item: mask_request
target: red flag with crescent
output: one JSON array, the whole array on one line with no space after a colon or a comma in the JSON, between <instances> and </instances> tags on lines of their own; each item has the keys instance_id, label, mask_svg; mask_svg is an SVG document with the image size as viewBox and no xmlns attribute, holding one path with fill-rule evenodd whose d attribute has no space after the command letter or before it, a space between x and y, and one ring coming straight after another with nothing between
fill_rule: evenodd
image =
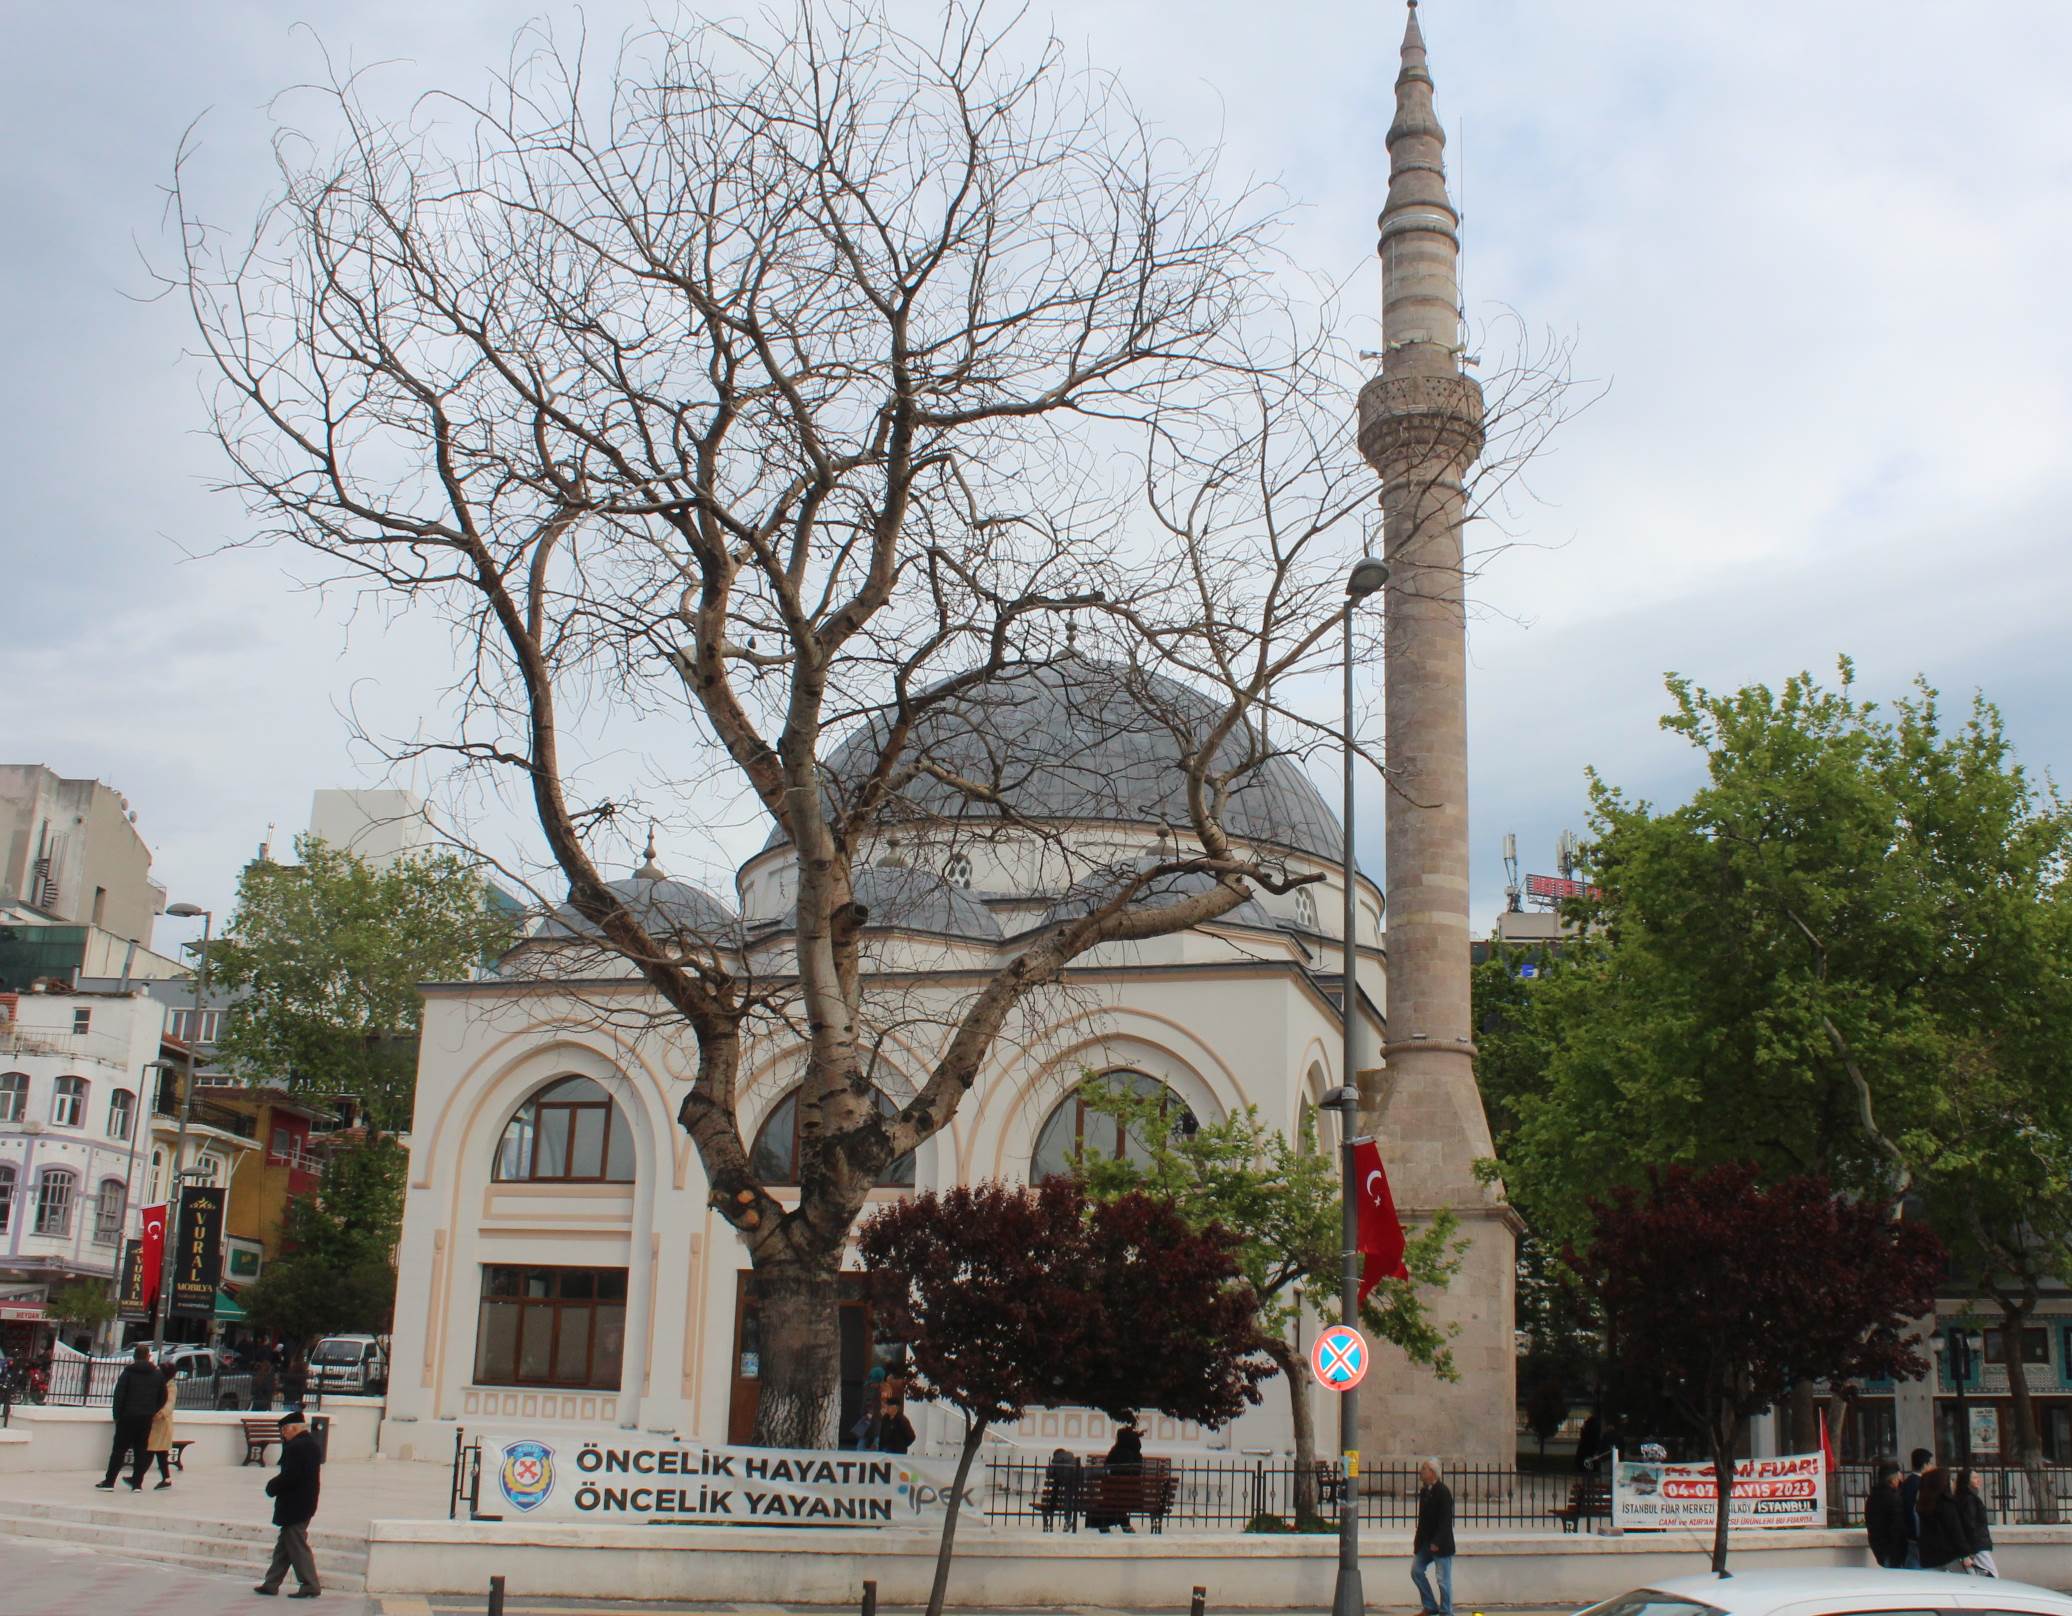
<instances>
[{"instance_id":1,"label":"red flag with crescent","mask_svg":"<svg viewBox=\"0 0 2072 1616\"><path fill-rule=\"evenodd\" d=\"M161 1281L168 1209L166 1203L142 1207L140 1254L142 1273L142 1302L146 1309L153 1307Z\"/></svg>"},{"instance_id":2,"label":"red flag with crescent","mask_svg":"<svg viewBox=\"0 0 2072 1616\"><path fill-rule=\"evenodd\" d=\"M1375 1285L1385 1278L1408 1279L1405 1262L1406 1236L1398 1217L1376 1140L1369 1138L1354 1140L1354 1167L1358 1189L1357 1212L1358 1248L1364 1259L1357 1301L1362 1305Z\"/></svg>"}]
</instances>

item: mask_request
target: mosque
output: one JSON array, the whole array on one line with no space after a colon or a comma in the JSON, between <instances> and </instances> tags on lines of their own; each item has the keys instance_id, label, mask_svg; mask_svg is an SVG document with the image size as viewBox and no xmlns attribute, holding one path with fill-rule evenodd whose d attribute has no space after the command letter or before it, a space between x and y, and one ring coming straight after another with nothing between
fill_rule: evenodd
<instances>
[{"instance_id":1,"label":"mosque","mask_svg":"<svg viewBox=\"0 0 2072 1616\"><path fill-rule=\"evenodd\" d=\"M1235 837L1317 881L1280 896L1257 890L1220 919L1184 933L1082 955L1058 987L1025 1000L950 1125L884 1173L873 1202L984 1178L1026 1181L1063 1167L1076 1149L1127 1149L1114 1124L1077 1099L1079 1077L1095 1071L1159 1099L1178 1127L1251 1106L1292 1138L1308 1110L1342 1084L1342 1015L1355 1017L1362 1130L1377 1136L1406 1221L1452 1210L1467 1244L1462 1269L1434 1308L1453 1331L1456 1382L1382 1354L1362 1396L1365 1452L1507 1462L1514 1452L1513 1215L1473 1168L1492 1149L1474 1078L1469 1018L1462 479L1481 447L1481 394L1461 370L1457 219L1447 195L1430 77L1413 3L1402 52L1381 243L1385 358L1360 400L1360 447L1381 476L1387 558L1385 682L1395 791L1387 806L1387 892L1359 879L1352 937L1341 935L1340 822L1299 766L1275 759L1234 794L1226 822ZM617 1425L714 1444L746 1440L755 1417L764 1358L745 1243L712 1209L698 1155L676 1117L697 1057L689 1033L647 1016L653 991L595 944L586 921L565 908L547 917L494 977L427 988L384 1447L408 1457L449 1455L455 1426ZM1158 856L1181 810L1170 732L1123 716L1119 669L1086 656L1002 673L941 711L935 743L1032 759L989 822L918 800L911 829L859 857L855 896L867 914L865 1014L879 1031L873 1080L888 1107L912 1097L973 985L1084 900L1072 872ZM616 891L651 928L730 938L744 971L781 971L795 884L790 846L775 840L739 867L731 902L671 877L650 856ZM746 1054L741 1122L759 1176L781 1200L796 1181L797 1043L765 1035ZM1151 1450L1287 1451L1292 1443L1286 1388L1269 1384L1264 1405L1220 1432L1149 1420ZM841 1303L843 1430L849 1427L882 1347L860 1291ZM1036 1410L1002 1439L1034 1449L1106 1447L1108 1424L1098 1413ZM944 1415L916 1408L923 1451L948 1445ZM1321 1447L1332 1445L1327 1392L1311 1391ZM827 763L838 778L861 759L838 747Z\"/></svg>"}]
</instances>

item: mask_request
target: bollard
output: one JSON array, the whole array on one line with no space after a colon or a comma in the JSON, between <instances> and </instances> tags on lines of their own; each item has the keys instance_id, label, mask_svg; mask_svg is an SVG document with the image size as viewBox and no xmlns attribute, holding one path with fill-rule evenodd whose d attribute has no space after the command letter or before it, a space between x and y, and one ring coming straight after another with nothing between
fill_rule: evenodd
<instances>
[{"instance_id":1,"label":"bollard","mask_svg":"<svg viewBox=\"0 0 2072 1616\"><path fill-rule=\"evenodd\" d=\"M501 1575L495 1575L490 1580L487 1616L504 1616L505 1586L505 1578Z\"/></svg>"},{"instance_id":2,"label":"bollard","mask_svg":"<svg viewBox=\"0 0 2072 1616\"><path fill-rule=\"evenodd\" d=\"M1190 1607L1190 1616L1205 1616L1206 1587L1201 1585L1195 1585L1192 1589Z\"/></svg>"},{"instance_id":3,"label":"bollard","mask_svg":"<svg viewBox=\"0 0 2072 1616\"><path fill-rule=\"evenodd\" d=\"M873 1580L865 1580L862 1585L861 1607L860 1616L877 1616L877 1583Z\"/></svg>"}]
</instances>

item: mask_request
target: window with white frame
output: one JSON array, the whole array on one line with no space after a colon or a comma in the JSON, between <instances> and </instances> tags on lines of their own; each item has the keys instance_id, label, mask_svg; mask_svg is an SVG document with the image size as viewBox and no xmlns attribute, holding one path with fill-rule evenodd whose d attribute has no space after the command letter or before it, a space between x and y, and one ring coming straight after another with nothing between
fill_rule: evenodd
<instances>
[{"instance_id":1,"label":"window with white frame","mask_svg":"<svg viewBox=\"0 0 2072 1616\"><path fill-rule=\"evenodd\" d=\"M221 1009L208 1008L197 1012L191 1008L171 1010L168 1020L168 1035L181 1042L190 1042L190 1031L197 1034L191 1041L206 1045L217 1043L221 1032L224 1013Z\"/></svg>"},{"instance_id":2,"label":"window with white frame","mask_svg":"<svg viewBox=\"0 0 2072 1616\"><path fill-rule=\"evenodd\" d=\"M73 1009L73 1034L84 1034L90 1031L92 1012L90 1008L81 1007Z\"/></svg>"},{"instance_id":3,"label":"window with white frame","mask_svg":"<svg viewBox=\"0 0 2072 1616\"><path fill-rule=\"evenodd\" d=\"M134 1127L136 1096L132 1091L116 1089L110 1095L107 1129L109 1136L116 1140L129 1140Z\"/></svg>"},{"instance_id":4,"label":"window with white frame","mask_svg":"<svg viewBox=\"0 0 2072 1616\"><path fill-rule=\"evenodd\" d=\"M34 1234L63 1237L70 1235L78 1178L70 1169L46 1168L39 1174L34 1227Z\"/></svg>"},{"instance_id":5,"label":"window with white frame","mask_svg":"<svg viewBox=\"0 0 2072 1616\"><path fill-rule=\"evenodd\" d=\"M110 1178L102 1181L96 1201L93 1240L97 1245L114 1245L120 1240L125 1210L126 1193L124 1183L119 1179Z\"/></svg>"},{"instance_id":6,"label":"window with white frame","mask_svg":"<svg viewBox=\"0 0 2072 1616\"><path fill-rule=\"evenodd\" d=\"M81 1127L84 1121L88 1084L84 1078L76 1076L60 1076L56 1080L51 1117L52 1125L64 1127Z\"/></svg>"},{"instance_id":7,"label":"window with white frame","mask_svg":"<svg viewBox=\"0 0 2072 1616\"><path fill-rule=\"evenodd\" d=\"M19 1072L0 1073L0 1123L21 1122L26 1115L29 1080L26 1074Z\"/></svg>"},{"instance_id":8,"label":"window with white frame","mask_svg":"<svg viewBox=\"0 0 2072 1616\"><path fill-rule=\"evenodd\" d=\"M17 1188L17 1169L12 1162L0 1162L0 1234L8 1233L12 1226L14 1200Z\"/></svg>"},{"instance_id":9,"label":"window with white frame","mask_svg":"<svg viewBox=\"0 0 2072 1616\"><path fill-rule=\"evenodd\" d=\"M164 1153L162 1149L154 1149L150 1159L150 1193L147 1200L151 1204L166 1202L165 1168Z\"/></svg>"},{"instance_id":10,"label":"window with white frame","mask_svg":"<svg viewBox=\"0 0 2072 1616\"><path fill-rule=\"evenodd\" d=\"M1305 932L1319 933L1319 916L1314 896L1310 887L1304 886L1296 889L1293 899L1297 923Z\"/></svg>"},{"instance_id":11,"label":"window with white frame","mask_svg":"<svg viewBox=\"0 0 2072 1616\"><path fill-rule=\"evenodd\" d=\"M204 1155L197 1160L189 1170L189 1182L194 1183L212 1185L220 1184L222 1172L222 1158L214 1155Z\"/></svg>"}]
</instances>

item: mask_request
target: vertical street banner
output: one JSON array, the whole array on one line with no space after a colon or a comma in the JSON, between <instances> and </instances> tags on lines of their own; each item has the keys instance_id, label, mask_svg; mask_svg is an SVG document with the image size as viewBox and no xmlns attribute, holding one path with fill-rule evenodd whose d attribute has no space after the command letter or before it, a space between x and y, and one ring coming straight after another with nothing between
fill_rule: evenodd
<instances>
[{"instance_id":1,"label":"vertical street banner","mask_svg":"<svg viewBox=\"0 0 2072 1616\"><path fill-rule=\"evenodd\" d=\"M147 1314L154 1308L164 1269L165 1243L169 1236L170 1206L166 1203L158 1203L141 1208L141 1237L140 1246L141 1276L138 1306Z\"/></svg>"},{"instance_id":2,"label":"vertical street banner","mask_svg":"<svg viewBox=\"0 0 2072 1616\"><path fill-rule=\"evenodd\" d=\"M1716 1514L1717 1486L1712 1463L1632 1462L1614 1454L1613 1525L1622 1530L1711 1529ZM1810 1454L1741 1459L1736 1464L1730 1491L1730 1524L1736 1528L1824 1527L1826 1512L1825 1466L1820 1452Z\"/></svg>"},{"instance_id":3,"label":"vertical street banner","mask_svg":"<svg viewBox=\"0 0 2072 1616\"><path fill-rule=\"evenodd\" d=\"M217 1186L186 1189L182 1194L173 1275L170 1313L183 1317L213 1318L221 1275L223 1218L226 1192Z\"/></svg>"},{"instance_id":4,"label":"vertical street banner","mask_svg":"<svg viewBox=\"0 0 2072 1616\"><path fill-rule=\"evenodd\" d=\"M124 1241L121 1270L121 1283L118 1299L118 1316L126 1321L144 1321L150 1317L150 1303L147 1290L146 1266L143 1241L132 1238Z\"/></svg>"}]
</instances>

